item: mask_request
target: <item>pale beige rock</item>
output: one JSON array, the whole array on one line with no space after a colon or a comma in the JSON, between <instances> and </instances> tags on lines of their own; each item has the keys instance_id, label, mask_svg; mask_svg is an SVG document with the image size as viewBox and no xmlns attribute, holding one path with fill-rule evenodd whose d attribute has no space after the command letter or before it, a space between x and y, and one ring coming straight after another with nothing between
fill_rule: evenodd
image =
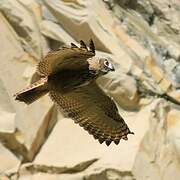
<instances>
[{"instance_id":1,"label":"pale beige rock","mask_svg":"<svg viewBox=\"0 0 180 180\"><path fill-rule=\"evenodd\" d=\"M18 160L16 156L13 154L0 143L0 180L1 178L1 174L6 174L10 173L17 172L20 164L20 160Z\"/></svg>"},{"instance_id":2,"label":"pale beige rock","mask_svg":"<svg viewBox=\"0 0 180 180\"><path fill-rule=\"evenodd\" d=\"M180 61L180 45L179 44L174 42L175 43L171 42L173 43L169 43L167 49L168 47L168 52L170 53L172 57L178 61Z\"/></svg>"},{"instance_id":3,"label":"pale beige rock","mask_svg":"<svg viewBox=\"0 0 180 180\"><path fill-rule=\"evenodd\" d=\"M112 28L113 33L117 36L118 40L119 40L124 44L124 48L129 48L129 54L133 57L133 54L132 56L130 51L132 51L133 52L132 54L135 52L136 54L139 58L138 60L141 61L139 60L144 60L144 58L150 54L147 49L146 49L136 40L129 36L119 23L115 23ZM131 59L134 60L133 58Z\"/></svg>"},{"instance_id":4,"label":"pale beige rock","mask_svg":"<svg viewBox=\"0 0 180 180\"><path fill-rule=\"evenodd\" d=\"M52 2L53 1L45 0L46 4L51 13L55 16L64 29L76 40L83 39L87 43L91 37L94 41L98 50L114 54L116 57L115 61L121 64L122 68L123 68L127 71L129 70L132 64L132 59L127 53L125 48L123 42L119 40L113 32L114 26L114 22L112 17L109 12L105 7L102 1L98 1L94 0L90 1L72 1L69 5L64 1L60 1L56 0ZM109 42L112 44L109 46Z\"/></svg>"},{"instance_id":5,"label":"pale beige rock","mask_svg":"<svg viewBox=\"0 0 180 180\"><path fill-rule=\"evenodd\" d=\"M84 180L84 176L81 174L68 174L62 175L54 174L42 173L39 173L35 174L31 174L21 175L19 179L20 180L42 180L40 179L45 180L58 180L56 179L61 180Z\"/></svg>"},{"instance_id":6,"label":"pale beige rock","mask_svg":"<svg viewBox=\"0 0 180 180\"><path fill-rule=\"evenodd\" d=\"M22 109L18 111L17 116L18 120L16 124L18 128L21 132L21 142L23 136L23 143L25 147L26 147L28 152L26 157L24 158L31 160L39 149L41 145L45 140L45 135L48 131L50 125L51 126L56 120L56 119L53 108L53 104L51 100L47 96L32 104L34 105L26 106L24 104L24 108L22 105ZM54 120L51 120L53 116ZM18 136L17 139L19 139Z\"/></svg>"},{"instance_id":7,"label":"pale beige rock","mask_svg":"<svg viewBox=\"0 0 180 180\"><path fill-rule=\"evenodd\" d=\"M176 71L177 68L172 71L171 72L170 67L166 66L165 62L169 59L173 59L173 63L178 63L175 61L179 61L180 48L178 34L179 34L178 30L171 27L171 19L166 19L166 15L161 11L161 7L162 1L157 0L147 1L141 0L143 1L124 1L129 10L127 12L126 8L123 8L117 5L113 6L113 14L121 21L121 25L125 30L132 38L137 40L137 42L144 46L145 49L149 49L148 50L151 54L154 48L156 53L159 57L155 59L162 70L166 69L164 74L170 74L170 79L173 84L179 87L179 70ZM166 9L171 15L176 17L175 19L179 19L176 16L179 14L178 8L174 8L178 5L178 0L173 2L169 3L169 1L165 1L163 5ZM144 62L140 62L138 57L135 57L140 54L144 54L144 51L138 51L137 45L133 52L131 52L131 48L128 52L132 56L134 61L142 68L144 66ZM167 6L172 6L172 9ZM133 11L136 10L137 12Z\"/></svg>"},{"instance_id":8,"label":"pale beige rock","mask_svg":"<svg viewBox=\"0 0 180 180\"><path fill-rule=\"evenodd\" d=\"M159 101L152 112L152 116L150 119L150 125L149 130L143 140L138 153L137 152L136 160L134 166L133 172L137 179L145 180L146 179L151 180L158 179L167 180L172 178L172 175L174 180L178 180L180 175L180 164L178 160L179 156L179 128L180 130L179 123L179 111L173 110L170 111L170 109L165 102Z\"/></svg>"},{"instance_id":9,"label":"pale beige rock","mask_svg":"<svg viewBox=\"0 0 180 180\"><path fill-rule=\"evenodd\" d=\"M180 102L180 90L173 90L175 91L171 91L169 94L170 96L174 98L178 101Z\"/></svg>"},{"instance_id":10,"label":"pale beige rock","mask_svg":"<svg viewBox=\"0 0 180 180\"><path fill-rule=\"evenodd\" d=\"M0 24L0 60L0 139L4 144L0 149L0 179L10 179L6 172L16 172L19 163L22 156L27 160L36 159L30 164L24 163L19 170L21 180L31 179L60 180L111 180L120 179L125 180L129 179L146 180L168 180L173 178L178 180L180 176L179 161L180 144L179 140L180 136L179 109L171 103L169 108L164 100L153 101L155 97L140 99L137 93L137 86L134 76L138 77L146 86L161 93L165 92L180 101L180 92L175 88L179 87L180 67L178 63L180 59L179 32L180 28L179 19L179 0L170 1L166 0L134 1L123 1L119 4L127 6L125 7L116 5L117 1L111 6L112 1L106 1L112 9L112 12L104 5L103 1L73 0L1 0L0 5ZM29 107L14 101L12 95L19 90L29 84L36 67L37 61L50 50L52 43L63 44L70 44L70 42L78 42L81 38L87 42L92 37L97 47L97 55L110 56L115 63L116 72L111 73L98 81L102 87L116 102L122 115L135 135L129 137L128 142L122 141L118 146L112 145L108 147L101 145L71 120L64 118L60 112L58 119L56 110L48 96L44 97ZM121 107L131 110L137 110L132 113L122 111ZM18 174L10 175L12 179L18 179ZM6 147L10 149L18 157L15 157ZM59 120L54 129L52 129L57 120ZM97 162L93 158L98 158Z\"/></svg>"},{"instance_id":11,"label":"pale beige rock","mask_svg":"<svg viewBox=\"0 0 180 180\"><path fill-rule=\"evenodd\" d=\"M34 73L35 73L36 69L36 67L34 66L28 66L24 71L24 72L22 76L25 80L30 80Z\"/></svg>"},{"instance_id":12,"label":"pale beige rock","mask_svg":"<svg viewBox=\"0 0 180 180\"><path fill-rule=\"evenodd\" d=\"M30 15L32 19L35 19L35 23L40 23L42 20L42 8L39 3L35 0L19 0L20 4L22 4L25 8L26 10L27 8L26 13L28 9L28 11L32 13ZM38 27L38 24L34 25Z\"/></svg>"},{"instance_id":13,"label":"pale beige rock","mask_svg":"<svg viewBox=\"0 0 180 180\"><path fill-rule=\"evenodd\" d=\"M135 132L136 136L129 136L129 140L127 142L122 140L122 142L117 146L114 144L107 148L105 144L100 145L98 141L94 140L92 136L89 136L89 134L77 125L70 119L63 119L58 122L55 127L47 141L34 161L34 165L35 164L50 166L65 167L69 167L69 168L78 164L81 162L85 162L92 159L96 158L100 159L94 163L88 168L91 173L98 168L101 171L107 168L117 168L122 171L126 170L130 171L133 165L134 159L138 150L139 144L146 131L148 120L147 122L149 110L148 108L141 111L137 114L128 114L123 116L126 120L129 125L131 130ZM141 124L141 126L138 125Z\"/></svg>"},{"instance_id":14,"label":"pale beige rock","mask_svg":"<svg viewBox=\"0 0 180 180\"><path fill-rule=\"evenodd\" d=\"M139 98L137 93L137 89L135 80L131 77L125 74L119 69L117 68L115 72L109 74L103 77L98 79L99 84L102 86L104 91L108 93L111 97L113 97L116 102L122 107L126 109L138 109L139 107L138 102L139 104Z\"/></svg>"},{"instance_id":15,"label":"pale beige rock","mask_svg":"<svg viewBox=\"0 0 180 180\"><path fill-rule=\"evenodd\" d=\"M159 85L163 91L164 92L169 92L167 91L171 90L172 84L170 81L171 80L169 80L165 77L160 81Z\"/></svg>"},{"instance_id":16,"label":"pale beige rock","mask_svg":"<svg viewBox=\"0 0 180 180\"><path fill-rule=\"evenodd\" d=\"M19 39L26 50L26 51L31 52L29 53L37 58L41 58L43 54L43 50L45 49L46 45L46 43L42 36L40 32L39 25L42 18L41 11L40 7L39 6L35 0L18 1L16 0L2 0L0 3L0 8L3 13L4 13L19 37Z\"/></svg>"},{"instance_id":17,"label":"pale beige rock","mask_svg":"<svg viewBox=\"0 0 180 180\"><path fill-rule=\"evenodd\" d=\"M0 110L0 132L3 133L3 132L6 133L13 133L15 130L15 114L16 116L15 110L11 103L9 95L6 90L6 88L5 88L2 80L0 78L0 103L1 101Z\"/></svg>"},{"instance_id":18,"label":"pale beige rock","mask_svg":"<svg viewBox=\"0 0 180 180\"><path fill-rule=\"evenodd\" d=\"M17 37L16 35L2 14L0 14L1 33L0 35L1 45L0 60L1 58L0 67L0 73L1 81L0 94L1 103L0 107L1 113L0 120L1 118L0 124L1 122L0 131L0 132L7 133L13 133L15 129L15 120L16 108L13 106L12 101L13 88L16 86L14 85L18 86L18 83L15 84L15 82L9 75L15 74L15 71L17 71L16 74L18 79L20 79L21 74L20 67L15 67L18 69L13 69L15 63L13 62L12 61L19 57L23 54L23 52L20 45L17 41ZM14 75L14 79L16 78Z\"/></svg>"},{"instance_id":19,"label":"pale beige rock","mask_svg":"<svg viewBox=\"0 0 180 180\"><path fill-rule=\"evenodd\" d=\"M179 23L180 19L180 12L177 7L178 7L180 3L179 4L179 0L174 0L170 2L168 0L164 0L163 2L159 0L151 0L152 4L156 9L156 11L160 13L162 17L166 22L169 25L175 30L180 31L180 25Z\"/></svg>"},{"instance_id":20,"label":"pale beige rock","mask_svg":"<svg viewBox=\"0 0 180 180\"><path fill-rule=\"evenodd\" d=\"M135 178L131 172L127 171L119 171L115 169L108 169L106 170L105 170L100 173L96 173L89 175L85 176L85 179L88 180L117 180L115 179L120 180L135 180Z\"/></svg>"},{"instance_id":21,"label":"pale beige rock","mask_svg":"<svg viewBox=\"0 0 180 180\"><path fill-rule=\"evenodd\" d=\"M15 102L14 99L13 94L23 88L27 85L31 78L30 76L31 72L27 72L27 68L32 68L36 66L35 59L25 53L17 40L17 35L10 26L7 22L5 18L0 14L1 33L0 35L1 45L0 60L1 58L0 65L1 87L0 89L1 93L1 100L2 104L0 106L1 118L0 138L4 141L8 141L7 146L10 148L16 149L16 152L20 151L26 159L32 159L38 149L44 141L44 135L48 130L48 126L53 115L52 103L47 96L43 98L39 101L29 107L25 106L23 103ZM25 73L26 78L21 77Z\"/></svg>"},{"instance_id":22,"label":"pale beige rock","mask_svg":"<svg viewBox=\"0 0 180 180\"><path fill-rule=\"evenodd\" d=\"M167 92L169 89L170 91L170 89L172 85L171 81L168 79L166 75L160 67L159 68L157 63L156 63L154 58L152 57L147 57L145 61L145 65L150 74L155 81L157 83L158 83L159 86L163 92Z\"/></svg>"},{"instance_id":23,"label":"pale beige rock","mask_svg":"<svg viewBox=\"0 0 180 180\"><path fill-rule=\"evenodd\" d=\"M82 173L70 174L57 175L57 174L52 175L47 173L40 173L31 175L29 174L24 176L20 176L19 180L37 180L41 179L46 180L81 180L135 180L133 176L130 172L120 172L117 170L107 170L100 173L95 173L90 175L86 175L86 172Z\"/></svg>"},{"instance_id":24,"label":"pale beige rock","mask_svg":"<svg viewBox=\"0 0 180 180\"><path fill-rule=\"evenodd\" d=\"M154 59L152 58L154 57L150 57L150 56L146 58L145 63L146 68L149 70L152 77L157 83L161 83L159 82L163 79L164 75L162 69L159 68L156 63Z\"/></svg>"},{"instance_id":25,"label":"pale beige rock","mask_svg":"<svg viewBox=\"0 0 180 180\"><path fill-rule=\"evenodd\" d=\"M92 137L87 134L84 130L73 123L71 119L63 119L59 121L58 122L52 132L52 133L38 155L37 156L34 162L36 164L42 164L51 166L70 167L80 163L80 162L84 162L94 158L94 154L96 153L96 157L100 158L100 154L104 150L97 147L101 147L100 146L98 142L94 141ZM95 148L92 149L87 147L91 145ZM82 148L83 150L84 153L82 153Z\"/></svg>"},{"instance_id":26,"label":"pale beige rock","mask_svg":"<svg viewBox=\"0 0 180 180\"><path fill-rule=\"evenodd\" d=\"M80 2L75 1L71 1L71 3L75 6L69 5L64 1L56 1L56 0L52 2L48 0L45 0L46 4L50 11L59 21L63 26L66 31L72 36L76 37L76 40L79 36L81 32L81 38L85 40L89 40L87 38L91 37L94 39L101 31L107 38L107 36L106 32L103 32L99 26L98 26L96 21L93 18L96 12L96 10L100 8L100 4L104 7L104 5L101 1L96 3L97 7L94 6L93 12L92 10L91 12L91 8L93 8L94 2L92 1L78 1ZM102 12L101 13L106 16L106 22L111 22L110 15L109 18L106 14L106 9L101 7ZM106 51L107 47L102 47L104 46L101 42L97 42L97 48ZM96 31L97 35L93 32L95 30L89 22L94 21L93 25L97 27ZM98 19L102 17L97 16ZM97 38L95 38L95 41L97 41ZM76 25L78 24L79 26ZM88 37L86 36L89 35Z\"/></svg>"},{"instance_id":27,"label":"pale beige rock","mask_svg":"<svg viewBox=\"0 0 180 180\"><path fill-rule=\"evenodd\" d=\"M51 21L44 20L43 22L42 20L41 26L41 30L42 34L43 34L47 37L55 40L65 44L66 43L70 45L71 42L76 43L74 39L61 27L57 24Z\"/></svg>"},{"instance_id":28,"label":"pale beige rock","mask_svg":"<svg viewBox=\"0 0 180 180\"><path fill-rule=\"evenodd\" d=\"M180 146L179 142L180 134L180 111L177 109L173 109L175 110L171 110L168 114L167 119L167 125L168 129L167 134L167 139L171 144L172 142L172 146L176 149L174 149L176 154L174 155L180 158Z\"/></svg>"},{"instance_id":29,"label":"pale beige rock","mask_svg":"<svg viewBox=\"0 0 180 180\"><path fill-rule=\"evenodd\" d=\"M101 145L90 136L81 128L77 125L70 119L63 119L58 122L55 127L47 141L37 156L33 163L34 166L40 165L44 170L43 165L48 167L50 171L46 170L46 173L41 173L36 169L38 171L33 171L35 175L31 175L31 171L25 170L28 172L24 173L21 169L21 180L30 178L35 179L41 178L53 180L58 179L77 179L81 180L85 179L89 180L100 179L105 179L110 180L114 177L126 179L134 179L133 174L131 173L135 157L138 150L139 144L144 135L148 126L148 121L150 110L153 106L144 109L137 114L133 113L123 114L123 116L126 120L130 127L135 133L136 135L128 138L130 139L127 142L123 141L117 146L112 144L108 149L105 144ZM72 168L76 171L78 167L77 164L82 163L94 158L98 158L99 160L95 162L88 167L83 171L76 174L68 175L54 175L50 175L53 167L58 167L60 172L65 168ZM112 170L105 170L110 169Z\"/></svg>"},{"instance_id":30,"label":"pale beige rock","mask_svg":"<svg viewBox=\"0 0 180 180\"><path fill-rule=\"evenodd\" d=\"M3 180L10 180L8 177L4 175L0 175L0 179Z\"/></svg>"}]
</instances>

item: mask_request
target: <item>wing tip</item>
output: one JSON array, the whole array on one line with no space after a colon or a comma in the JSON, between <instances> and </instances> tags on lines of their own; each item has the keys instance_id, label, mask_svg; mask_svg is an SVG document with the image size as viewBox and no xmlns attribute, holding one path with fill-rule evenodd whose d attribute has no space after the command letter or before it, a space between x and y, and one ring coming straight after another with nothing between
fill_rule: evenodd
<instances>
[{"instance_id":1,"label":"wing tip","mask_svg":"<svg viewBox=\"0 0 180 180\"><path fill-rule=\"evenodd\" d=\"M90 38L89 43L89 45L90 51L94 53L95 55L95 46L92 38Z\"/></svg>"},{"instance_id":2,"label":"wing tip","mask_svg":"<svg viewBox=\"0 0 180 180\"><path fill-rule=\"evenodd\" d=\"M106 145L109 146L111 144L112 140L109 140L109 139L105 141Z\"/></svg>"},{"instance_id":3,"label":"wing tip","mask_svg":"<svg viewBox=\"0 0 180 180\"><path fill-rule=\"evenodd\" d=\"M73 43L71 43L71 48L78 48L78 46Z\"/></svg>"},{"instance_id":4,"label":"wing tip","mask_svg":"<svg viewBox=\"0 0 180 180\"><path fill-rule=\"evenodd\" d=\"M92 38L90 38L89 41L89 50L86 45L86 44L83 40L79 40L81 50L82 49L84 49L88 51L89 52L93 53L95 56L95 47L94 42ZM71 47L74 48L79 48L73 43L71 43Z\"/></svg>"},{"instance_id":5,"label":"wing tip","mask_svg":"<svg viewBox=\"0 0 180 180\"><path fill-rule=\"evenodd\" d=\"M120 142L120 139L115 139L114 142L117 146Z\"/></svg>"},{"instance_id":6,"label":"wing tip","mask_svg":"<svg viewBox=\"0 0 180 180\"><path fill-rule=\"evenodd\" d=\"M99 141L100 145L101 144L106 140L101 138L97 140Z\"/></svg>"},{"instance_id":7,"label":"wing tip","mask_svg":"<svg viewBox=\"0 0 180 180\"><path fill-rule=\"evenodd\" d=\"M13 94L14 100L20 102L25 103L23 104L29 105L30 104L29 101L25 101L20 95L22 94L18 93L15 93L17 94Z\"/></svg>"},{"instance_id":8,"label":"wing tip","mask_svg":"<svg viewBox=\"0 0 180 180\"><path fill-rule=\"evenodd\" d=\"M122 136L119 137L114 139L113 137L104 138L102 137L99 138L97 135L93 137L98 140L100 144L104 143L104 141L107 146L109 146L113 141L117 146L119 144L121 139L125 140L126 142L128 139L127 135L130 134L134 135L134 132L131 132L129 129L129 132L128 132Z\"/></svg>"},{"instance_id":9,"label":"wing tip","mask_svg":"<svg viewBox=\"0 0 180 180\"><path fill-rule=\"evenodd\" d=\"M84 41L82 40L80 40L80 48L88 50L86 45Z\"/></svg>"}]
</instances>

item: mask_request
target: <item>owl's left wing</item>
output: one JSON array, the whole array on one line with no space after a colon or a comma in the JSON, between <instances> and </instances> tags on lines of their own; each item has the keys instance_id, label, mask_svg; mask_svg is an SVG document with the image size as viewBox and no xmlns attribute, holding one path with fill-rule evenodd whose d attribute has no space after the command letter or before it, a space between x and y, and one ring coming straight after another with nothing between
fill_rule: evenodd
<instances>
[{"instance_id":1,"label":"owl's left wing","mask_svg":"<svg viewBox=\"0 0 180 180\"><path fill-rule=\"evenodd\" d=\"M89 50L87 47L85 43L81 40L80 43L80 47L77 47L75 44L71 43L71 46L67 47L64 47L60 48L57 50L49 52L39 63L37 67L37 71L40 75L44 76L48 76L54 74L59 71L66 69L79 69L80 67L88 64L87 59L92 57L95 56L95 48L94 44L92 40L90 40L89 46Z\"/></svg>"},{"instance_id":2,"label":"owl's left wing","mask_svg":"<svg viewBox=\"0 0 180 180\"><path fill-rule=\"evenodd\" d=\"M59 106L77 123L94 136L94 138L99 140L100 143L106 142L108 146L113 140L115 144L118 144L121 139L127 140L127 134L133 134L129 129L123 118L119 115L118 110L115 104L112 99L103 92L95 82L94 82L86 86L74 90L74 91L63 94L57 91L50 91L50 96L55 103Z\"/></svg>"}]
</instances>

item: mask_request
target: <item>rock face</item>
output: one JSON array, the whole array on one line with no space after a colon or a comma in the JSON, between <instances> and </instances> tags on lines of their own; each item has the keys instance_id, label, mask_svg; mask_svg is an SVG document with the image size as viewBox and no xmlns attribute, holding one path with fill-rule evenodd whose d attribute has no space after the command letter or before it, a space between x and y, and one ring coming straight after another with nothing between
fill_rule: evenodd
<instances>
[{"instance_id":1,"label":"rock face","mask_svg":"<svg viewBox=\"0 0 180 180\"><path fill-rule=\"evenodd\" d=\"M173 179L179 180L180 174L180 114L179 107L180 97L180 18L180 1L156 0L90 0L52 0L0 0L0 7L0 83L0 180L17 179L24 180L28 179L67 180L165 180ZM101 145L70 119L64 117L47 95L29 106L14 101L13 94L30 83L36 68L36 64L48 51L72 42L77 43L82 38L86 43L90 38L94 39L98 54L110 57L115 65L117 71L97 80L99 84L116 102L120 112L135 135L129 137L128 141L122 141L118 146L114 145L107 147L103 144Z\"/></svg>"}]
</instances>

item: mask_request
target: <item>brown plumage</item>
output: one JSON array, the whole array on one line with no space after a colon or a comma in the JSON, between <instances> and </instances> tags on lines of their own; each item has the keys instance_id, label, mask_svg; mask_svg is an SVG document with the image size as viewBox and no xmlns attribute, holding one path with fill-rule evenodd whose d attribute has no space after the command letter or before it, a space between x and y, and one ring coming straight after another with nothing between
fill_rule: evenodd
<instances>
[{"instance_id":1,"label":"brown plumage","mask_svg":"<svg viewBox=\"0 0 180 180\"><path fill-rule=\"evenodd\" d=\"M71 47L64 47L49 53L43 60L39 62L37 70L38 79L28 87L15 95L15 99L30 104L47 93L49 93L52 100L77 123L95 137L101 143L105 142L107 146L110 145L112 141L118 145L121 139L127 140L127 134L133 134L128 127L121 116L119 115L118 110L113 100L103 92L101 88L95 82L96 78L106 74L110 71L114 71L113 64L105 58L100 58L95 56L95 47L93 41L90 39L89 50L83 41L80 41L80 48L75 45L76 44L71 43Z\"/></svg>"}]
</instances>

